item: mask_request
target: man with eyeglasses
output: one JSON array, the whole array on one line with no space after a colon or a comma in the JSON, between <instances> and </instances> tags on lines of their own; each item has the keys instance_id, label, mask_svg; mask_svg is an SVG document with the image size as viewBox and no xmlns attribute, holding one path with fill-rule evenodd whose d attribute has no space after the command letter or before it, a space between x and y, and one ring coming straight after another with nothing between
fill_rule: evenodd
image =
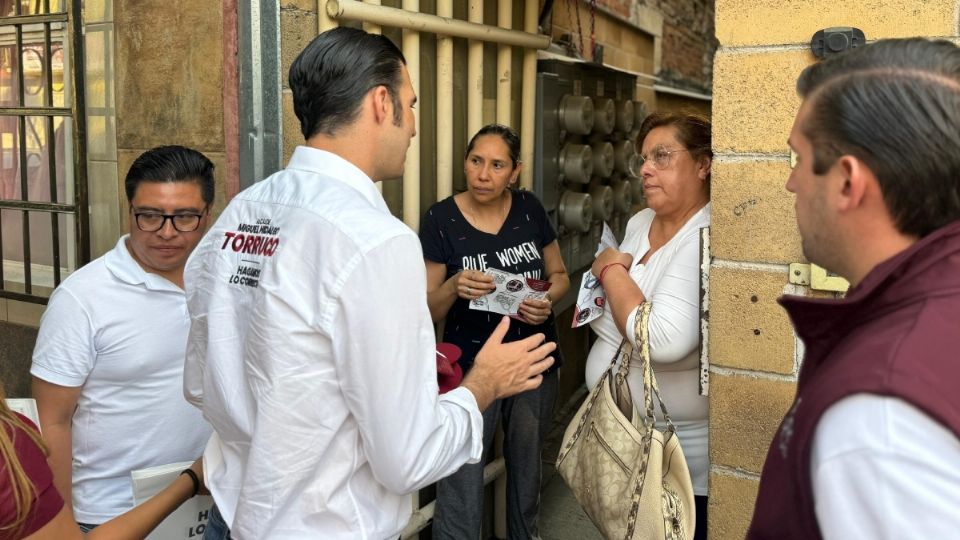
<instances>
[{"instance_id":1,"label":"man with eyeglasses","mask_svg":"<svg viewBox=\"0 0 960 540\"><path fill-rule=\"evenodd\" d=\"M199 412L182 398L182 384L185 348L190 324L183 287L183 269L187 259L204 234L214 194L213 164L198 151L178 146L164 146L147 151L134 161L124 181L129 205L130 234L121 237L113 249L70 275L53 293L41 322L31 370L43 435L49 449L56 486L74 512L77 521L86 531L134 507L130 471L198 458L212 430Z\"/></svg>"}]
</instances>

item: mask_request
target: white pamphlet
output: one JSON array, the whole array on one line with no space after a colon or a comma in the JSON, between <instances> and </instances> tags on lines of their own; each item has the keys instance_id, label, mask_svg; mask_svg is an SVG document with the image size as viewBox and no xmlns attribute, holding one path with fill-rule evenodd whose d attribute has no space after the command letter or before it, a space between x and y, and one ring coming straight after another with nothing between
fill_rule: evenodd
<instances>
[{"instance_id":1,"label":"white pamphlet","mask_svg":"<svg viewBox=\"0 0 960 540\"><path fill-rule=\"evenodd\" d=\"M583 274L577 298L571 327L575 328L585 325L601 316L606 304L605 292L598 279L588 268ZM608 224L604 222L601 238L596 252L595 257L608 248L619 249L619 245L614 234Z\"/></svg>"},{"instance_id":2,"label":"white pamphlet","mask_svg":"<svg viewBox=\"0 0 960 540\"><path fill-rule=\"evenodd\" d=\"M19 413L28 418L39 428L40 424L37 406L35 399L31 398L7 398L5 401L7 406L13 411Z\"/></svg>"},{"instance_id":3,"label":"white pamphlet","mask_svg":"<svg viewBox=\"0 0 960 540\"><path fill-rule=\"evenodd\" d=\"M213 505L213 497L200 495L187 500L158 525L151 534L147 536L147 540L201 540L206 527L209 511ZM165 488L176 479L183 470L189 468L193 462L181 462L136 470L131 472L135 505L139 505Z\"/></svg>"},{"instance_id":4,"label":"white pamphlet","mask_svg":"<svg viewBox=\"0 0 960 540\"><path fill-rule=\"evenodd\" d=\"M544 299L550 287L550 282L522 276L493 268L487 268L484 273L492 277L496 289L485 295L470 301L470 309L485 311L517 317L519 312L519 307L522 301L527 298L532 298L540 300Z\"/></svg>"}]
</instances>

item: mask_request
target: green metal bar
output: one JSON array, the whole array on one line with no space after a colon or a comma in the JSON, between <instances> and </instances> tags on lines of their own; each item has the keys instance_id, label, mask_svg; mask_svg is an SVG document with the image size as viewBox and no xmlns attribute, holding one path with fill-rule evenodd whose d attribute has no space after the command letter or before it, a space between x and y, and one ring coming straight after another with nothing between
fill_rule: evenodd
<instances>
[{"instance_id":1,"label":"green metal bar","mask_svg":"<svg viewBox=\"0 0 960 540\"><path fill-rule=\"evenodd\" d=\"M3 213L0 209L0 293L3 292L5 280L4 279L3 259L2 222Z\"/></svg>"},{"instance_id":2,"label":"green metal bar","mask_svg":"<svg viewBox=\"0 0 960 540\"><path fill-rule=\"evenodd\" d=\"M58 22L68 22L68 15L65 13L54 13L50 14L26 15L18 15L0 18L0 27L7 26L17 26L31 24Z\"/></svg>"},{"instance_id":3,"label":"green metal bar","mask_svg":"<svg viewBox=\"0 0 960 540\"><path fill-rule=\"evenodd\" d=\"M25 302L46 305L48 302L48 298L5 290L0 289L0 298L5 298Z\"/></svg>"},{"instance_id":4,"label":"green metal bar","mask_svg":"<svg viewBox=\"0 0 960 540\"><path fill-rule=\"evenodd\" d=\"M43 33L44 41L44 60L42 66L45 86L44 89L44 108L48 109L53 107L53 87L52 64L51 30L49 23L44 23Z\"/></svg>"},{"instance_id":5,"label":"green metal bar","mask_svg":"<svg viewBox=\"0 0 960 540\"><path fill-rule=\"evenodd\" d=\"M0 107L0 115L7 116L62 116L66 117L72 114L71 108L59 107Z\"/></svg>"},{"instance_id":6,"label":"green metal bar","mask_svg":"<svg viewBox=\"0 0 960 540\"><path fill-rule=\"evenodd\" d=\"M48 163L47 162L50 196L50 203L57 203L59 198L57 180L57 151L54 116L46 116L45 128ZM53 86L51 32L50 23L44 23L44 60L43 64L44 80L44 106L53 107ZM53 266L54 286L58 286L61 280L61 264L59 218L58 213L50 212L51 226L51 245ZM43 0L43 6L44 12L49 12L49 0Z\"/></svg>"},{"instance_id":7,"label":"green metal bar","mask_svg":"<svg viewBox=\"0 0 960 540\"><path fill-rule=\"evenodd\" d=\"M73 204L53 203L34 201L21 201L6 199L0 199L0 209L10 209L28 211L40 211L62 213L73 213L77 211L77 206Z\"/></svg>"},{"instance_id":8,"label":"green metal bar","mask_svg":"<svg viewBox=\"0 0 960 540\"><path fill-rule=\"evenodd\" d=\"M21 199L26 203L29 198L29 186L27 164L26 141L26 117L21 115L18 119L18 148L19 158L18 167L20 172L21 190ZM24 291L27 295L32 293L32 278L30 228L30 216L28 211L22 209L21 213L22 219L22 253L24 268ZM19 70L17 81L18 104L22 106L26 103L25 98L25 87L23 63L23 35L21 26L16 26L16 43L17 63Z\"/></svg>"},{"instance_id":9,"label":"green metal bar","mask_svg":"<svg viewBox=\"0 0 960 540\"><path fill-rule=\"evenodd\" d=\"M71 106L74 129L73 134L74 150L73 155L76 210L76 219L75 219L78 267L90 261L90 237L87 171L87 141L85 104L84 39L82 24L82 0L69 0L68 13L70 23L68 27L71 49L70 69L73 86L73 97Z\"/></svg>"}]
</instances>

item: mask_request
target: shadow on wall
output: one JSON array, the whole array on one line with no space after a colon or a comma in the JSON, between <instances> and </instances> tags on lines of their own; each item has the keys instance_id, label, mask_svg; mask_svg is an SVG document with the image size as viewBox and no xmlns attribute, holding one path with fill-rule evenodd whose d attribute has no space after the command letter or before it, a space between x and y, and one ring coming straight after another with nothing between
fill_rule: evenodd
<instances>
[{"instance_id":1,"label":"shadow on wall","mask_svg":"<svg viewBox=\"0 0 960 540\"><path fill-rule=\"evenodd\" d=\"M8 323L0 322L0 351L0 379L3 383L6 395L11 398L30 397L30 377L29 373L33 348L39 331L35 328Z\"/></svg>"}]
</instances>

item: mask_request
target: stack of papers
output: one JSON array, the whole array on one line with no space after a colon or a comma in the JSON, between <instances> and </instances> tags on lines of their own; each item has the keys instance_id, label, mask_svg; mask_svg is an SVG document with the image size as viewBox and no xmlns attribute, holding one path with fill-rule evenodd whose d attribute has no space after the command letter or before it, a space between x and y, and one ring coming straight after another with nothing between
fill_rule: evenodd
<instances>
[{"instance_id":1,"label":"stack of papers","mask_svg":"<svg viewBox=\"0 0 960 540\"><path fill-rule=\"evenodd\" d=\"M40 425L38 411L35 399L31 398L8 398L5 401L9 409L26 417L29 419L39 428Z\"/></svg>"},{"instance_id":2,"label":"stack of papers","mask_svg":"<svg viewBox=\"0 0 960 540\"><path fill-rule=\"evenodd\" d=\"M506 272L495 268L488 268L483 272L492 277L496 289L485 295L470 301L470 309L508 315L515 318L519 318L519 306L524 299L529 298L540 300L545 299L551 284L547 281L540 280Z\"/></svg>"},{"instance_id":3,"label":"stack of papers","mask_svg":"<svg viewBox=\"0 0 960 540\"><path fill-rule=\"evenodd\" d=\"M148 536L146 540L196 540L202 538L208 519L209 510L213 505L212 496L200 496L190 498L172 513ZM139 505L165 488L177 478L183 470L189 468L192 462L180 462L131 471L135 506Z\"/></svg>"},{"instance_id":4,"label":"stack of papers","mask_svg":"<svg viewBox=\"0 0 960 540\"><path fill-rule=\"evenodd\" d=\"M589 323L602 315L606 304L606 295L597 277L593 275L591 271L587 270L583 274L577 299L571 328L576 328ZM619 243L608 224L604 222L602 234L595 257L608 248L619 249Z\"/></svg>"}]
</instances>

